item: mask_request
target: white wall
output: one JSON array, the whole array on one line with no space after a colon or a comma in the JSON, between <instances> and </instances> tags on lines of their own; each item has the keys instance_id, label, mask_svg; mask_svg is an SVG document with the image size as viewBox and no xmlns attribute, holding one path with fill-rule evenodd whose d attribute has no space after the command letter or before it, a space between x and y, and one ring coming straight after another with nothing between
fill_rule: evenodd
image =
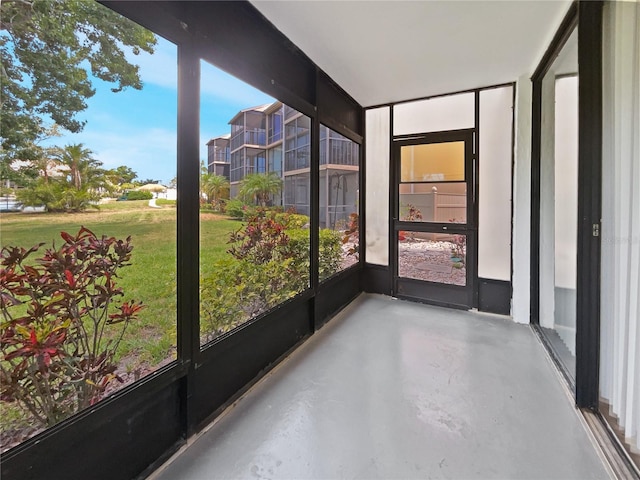
<instances>
[{"instance_id":1,"label":"white wall","mask_svg":"<svg viewBox=\"0 0 640 480\"><path fill-rule=\"evenodd\" d=\"M531 155L532 101L532 85L528 75L522 75L516 83L514 162L514 206L513 229L513 279L512 316L514 321L521 323L530 323L530 264L531 248L530 243L531 181Z\"/></svg>"},{"instance_id":2,"label":"white wall","mask_svg":"<svg viewBox=\"0 0 640 480\"><path fill-rule=\"evenodd\" d=\"M512 119L513 89L511 86L480 91L479 161L479 208L478 231L478 277L506 281L511 281L511 194L512 172Z\"/></svg>"},{"instance_id":3,"label":"white wall","mask_svg":"<svg viewBox=\"0 0 640 480\"><path fill-rule=\"evenodd\" d=\"M577 216L578 196L578 77L566 77L556 80L555 103L555 148L554 152L555 164L554 178L555 182L555 209L554 213L555 221L555 286L567 289L575 289L577 276L577 232L578 220Z\"/></svg>"},{"instance_id":4,"label":"white wall","mask_svg":"<svg viewBox=\"0 0 640 480\"><path fill-rule=\"evenodd\" d=\"M474 128L475 122L475 101L474 93L465 93L399 104L394 106L393 131L394 135L434 132L470 128Z\"/></svg>"},{"instance_id":5,"label":"white wall","mask_svg":"<svg viewBox=\"0 0 640 480\"><path fill-rule=\"evenodd\" d=\"M542 83L541 116L540 174L540 234L539 275L539 321L541 326L547 328L554 328L555 292L554 288L555 280L555 225L554 216L555 206L554 199L555 177L554 159L555 145L555 75L550 70L544 78Z\"/></svg>"},{"instance_id":6,"label":"white wall","mask_svg":"<svg viewBox=\"0 0 640 480\"><path fill-rule=\"evenodd\" d=\"M384 266L389 265L388 253L389 249L389 196L390 180L389 176L390 160L390 107L383 107L366 111L366 142L365 146L366 158L366 201L365 222L366 248L365 252L366 262Z\"/></svg>"}]
</instances>

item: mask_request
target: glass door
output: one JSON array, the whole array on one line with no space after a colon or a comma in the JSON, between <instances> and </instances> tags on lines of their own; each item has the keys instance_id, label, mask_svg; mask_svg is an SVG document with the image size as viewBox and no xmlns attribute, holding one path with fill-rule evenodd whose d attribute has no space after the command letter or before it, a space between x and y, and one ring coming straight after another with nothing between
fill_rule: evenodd
<instances>
[{"instance_id":1,"label":"glass door","mask_svg":"<svg viewBox=\"0 0 640 480\"><path fill-rule=\"evenodd\" d=\"M473 152L473 131L461 131L433 134L395 142L395 195L392 245L395 251L394 280L394 295L439 304L470 309L474 304L474 287L476 272L477 233Z\"/></svg>"}]
</instances>

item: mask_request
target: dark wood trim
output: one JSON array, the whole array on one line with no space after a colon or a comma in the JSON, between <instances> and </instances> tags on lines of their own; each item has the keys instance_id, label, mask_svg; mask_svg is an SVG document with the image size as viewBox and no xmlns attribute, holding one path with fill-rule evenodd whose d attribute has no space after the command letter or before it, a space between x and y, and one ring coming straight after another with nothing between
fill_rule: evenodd
<instances>
[{"instance_id":1,"label":"dark wood trim","mask_svg":"<svg viewBox=\"0 0 640 480\"><path fill-rule=\"evenodd\" d=\"M576 324L576 357L575 390L577 406L594 410L598 409L599 369L600 300L600 237L592 235L594 226L600 227L601 207L602 128L602 15L603 3L599 1L581 1L573 4L533 76L532 189L531 224L531 320L533 325L539 325L540 199L540 162L542 83L544 77L574 29L578 27L578 62L579 68L578 105L578 224L577 237L578 243ZM548 342L544 341L571 386L571 377L556 357Z\"/></svg>"},{"instance_id":2,"label":"dark wood trim","mask_svg":"<svg viewBox=\"0 0 640 480\"><path fill-rule=\"evenodd\" d=\"M584 1L579 3L578 37L579 90L578 175L578 234L576 367L576 402L579 407L597 410L599 397L600 299L600 263L601 253L600 236L593 235L594 225L599 229L601 220L602 160L602 23L603 1Z\"/></svg>"},{"instance_id":3,"label":"dark wood trim","mask_svg":"<svg viewBox=\"0 0 640 480\"><path fill-rule=\"evenodd\" d=\"M473 283L473 299L472 306L478 308L479 304L480 286L478 277L479 265L479 223L480 219L479 214L480 171L480 90L474 91L474 141L472 153L472 173L473 191L472 200L473 218L475 221L475 241L471 246L473 250L471 257L474 262L469 266L472 268L471 275Z\"/></svg>"},{"instance_id":4,"label":"dark wood trim","mask_svg":"<svg viewBox=\"0 0 640 480\"><path fill-rule=\"evenodd\" d=\"M530 253L530 320L534 325L539 323L539 317L540 241L539 237L540 227L540 178L541 146L542 82L545 75L571 35L578 23L578 11L577 2L573 2L541 60L532 77L532 134L531 157L531 209L530 216L531 220Z\"/></svg>"},{"instance_id":5,"label":"dark wood trim","mask_svg":"<svg viewBox=\"0 0 640 480\"><path fill-rule=\"evenodd\" d=\"M388 234L389 238L388 243L388 265L389 283L393 297L397 295L395 280L397 273L397 242L395 238L395 230L394 226L397 219L397 209L396 205L397 190L395 168L395 152L394 141L395 139L393 131L394 125L394 105L389 106L389 137L388 152L389 158L388 167L389 169L388 176L390 184L389 187L389 203Z\"/></svg>"},{"instance_id":6,"label":"dark wood trim","mask_svg":"<svg viewBox=\"0 0 640 480\"><path fill-rule=\"evenodd\" d=\"M478 278L478 303L477 307L479 311L505 315L509 315L511 308L512 286L511 282L507 281L483 278Z\"/></svg>"},{"instance_id":7,"label":"dark wood trim","mask_svg":"<svg viewBox=\"0 0 640 480\"><path fill-rule=\"evenodd\" d=\"M545 52L531 78L534 82L543 78L557 56L572 33L578 22L578 2L574 1L565 15L552 40L549 46Z\"/></svg>"},{"instance_id":8,"label":"dark wood trim","mask_svg":"<svg viewBox=\"0 0 640 480\"><path fill-rule=\"evenodd\" d=\"M402 136L392 136L391 172L390 177L391 184L390 207L391 216L389 236L390 249L393 253L390 259L393 294L426 303L470 309L477 306L477 245L478 239L477 212L477 175L473 175L476 162L473 142L477 129L467 129ZM424 222L407 222L399 220L400 153L403 146L457 141L464 141L465 181L467 188L467 222L463 224ZM466 286L442 284L399 277L398 244L398 234L399 230L440 233L441 232L465 234L467 243ZM419 284L423 284L423 297L419 295Z\"/></svg>"},{"instance_id":9,"label":"dark wood trim","mask_svg":"<svg viewBox=\"0 0 640 480\"><path fill-rule=\"evenodd\" d=\"M367 263L364 266L361 276L361 290L368 293L373 293L385 295L392 295L392 285L390 281L390 275L389 273L390 267Z\"/></svg>"},{"instance_id":10,"label":"dark wood trim","mask_svg":"<svg viewBox=\"0 0 640 480\"><path fill-rule=\"evenodd\" d=\"M310 286L314 293L317 293L319 284L319 237L320 221L319 216L320 188L319 184L320 180L320 130L321 126L317 114L311 120L311 141L310 148L311 152L310 165L310 257ZM319 95L320 86L316 83L316 99ZM313 321L311 327L313 330Z\"/></svg>"},{"instance_id":11,"label":"dark wood trim","mask_svg":"<svg viewBox=\"0 0 640 480\"><path fill-rule=\"evenodd\" d=\"M540 197L541 187L540 183L541 173L540 163L541 159L541 123L542 79L538 79L533 82L532 89L532 134L531 157L531 199L530 222L530 323L539 325L539 292L540 270L539 264L540 260L540 240L539 236L540 228Z\"/></svg>"},{"instance_id":12,"label":"dark wood trim","mask_svg":"<svg viewBox=\"0 0 640 480\"><path fill-rule=\"evenodd\" d=\"M200 60L184 42L178 49L178 107L177 130L177 184L178 188L177 215L177 309L177 340L178 358L189 365L189 371L193 373L199 350L199 197L192 192L199 192L200 163L199 158ZM192 375L188 375L183 381L181 388L181 405L184 422L183 427L183 435L187 436L193 433L193 423L189 421L191 408L190 403L194 388Z\"/></svg>"},{"instance_id":13,"label":"dark wood trim","mask_svg":"<svg viewBox=\"0 0 640 480\"><path fill-rule=\"evenodd\" d=\"M510 193L511 203L510 238L510 281L513 285L514 261L514 249L515 205L515 149L516 145L515 141L516 131L516 110L517 88L515 82L512 86L512 112L511 121L512 125L511 136L511 195Z\"/></svg>"}]
</instances>

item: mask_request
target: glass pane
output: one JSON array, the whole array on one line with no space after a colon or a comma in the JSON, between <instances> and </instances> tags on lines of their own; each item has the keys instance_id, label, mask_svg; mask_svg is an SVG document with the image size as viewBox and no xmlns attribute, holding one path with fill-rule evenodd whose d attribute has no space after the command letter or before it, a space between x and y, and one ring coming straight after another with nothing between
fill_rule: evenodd
<instances>
[{"instance_id":1,"label":"glass pane","mask_svg":"<svg viewBox=\"0 0 640 480\"><path fill-rule=\"evenodd\" d=\"M381 108L366 110L366 163L368 167L365 172L366 178L366 188L365 192L367 208L364 213L366 217L366 261L373 264L388 265L389 237L389 158L390 107L382 107Z\"/></svg>"},{"instance_id":2,"label":"glass pane","mask_svg":"<svg viewBox=\"0 0 640 480\"><path fill-rule=\"evenodd\" d=\"M464 142L455 142L437 143L401 146L401 182L465 181L465 159Z\"/></svg>"},{"instance_id":3,"label":"glass pane","mask_svg":"<svg viewBox=\"0 0 640 480\"><path fill-rule=\"evenodd\" d=\"M310 176L309 172L310 128L309 118L205 62L201 62L201 135L203 147L222 144L224 139L230 143L228 156L221 160L228 168L215 171L203 168L201 177L200 252L200 336L202 346L298 294L309 286L309 253L310 249L309 220ZM288 162L283 162L285 151Z\"/></svg>"},{"instance_id":4,"label":"glass pane","mask_svg":"<svg viewBox=\"0 0 640 480\"><path fill-rule=\"evenodd\" d=\"M336 273L357 263L359 254L359 145L325 126L321 125L320 191L320 235L319 279L323 281Z\"/></svg>"},{"instance_id":5,"label":"glass pane","mask_svg":"<svg viewBox=\"0 0 640 480\"><path fill-rule=\"evenodd\" d=\"M398 277L462 286L466 286L466 234L447 234L406 231L398 231Z\"/></svg>"},{"instance_id":6,"label":"glass pane","mask_svg":"<svg viewBox=\"0 0 640 480\"><path fill-rule=\"evenodd\" d=\"M444 96L394 105L394 122L393 131L394 135L400 135L429 132L438 132L471 128L475 127L475 103L474 92Z\"/></svg>"},{"instance_id":7,"label":"glass pane","mask_svg":"<svg viewBox=\"0 0 640 480\"><path fill-rule=\"evenodd\" d=\"M2 239L0 361L2 380L0 430L3 451L101 400L176 359L176 183L177 47L95 2L87 2L63 23L50 22L59 12L60 2L42 2L37 9L29 10L29 22L17 22L25 28L2 38L3 73L28 93L15 96L16 90L3 88L3 116L8 114L4 106L8 104L15 121L3 122L3 159L10 167L10 176L2 178L3 191L12 201L10 212L2 211ZM42 48L44 29L59 29L47 38L62 42ZM35 84L48 86L37 97L28 92ZM20 249L28 250L42 244L18 263ZM73 58L56 56L59 51L74 51ZM65 81L60 84L46 79L62 75ZM20 98L38 98L37 102L25 105ZM86 56L93 57L93 74ZM5 53L13 60L5 64ZM19 46L12 42L22 38Z\"/></svg>"},{"instance_id":8,"label":"glass pane","mask_svg":"<svg viewBox=\"0 0 640 480\"><path fill-rule=\"evenodd\" d=\"M467 219L467 184L460 182L452 182L450 183L405 183L399 185L399 217L400 221L419 222L458 223L465 224Z\"/></svg>"},{"instance_id":9,"label":"glass pane","mask_svg":"<svg viewBox=\"0 0 640 480\"><path fill-rule=\"evenodd\" d=\"M512 160L513 86L481 90L480 95L479 166L478 213L478 276L482 278L510 281L511 277L511 224Z\"/></svg>"},{"instance_id":10,"label":"glass pane","mask_svg":"<svg viewBox=\"0 0 640 480\"><path fill-rule=\"evenodd\" d=\"M575 376L576 296L577 260L578 115L577 34L575 30L542 82L541 174L540 221L540 325L570 376Z\"/></svg>"}]
</instances>

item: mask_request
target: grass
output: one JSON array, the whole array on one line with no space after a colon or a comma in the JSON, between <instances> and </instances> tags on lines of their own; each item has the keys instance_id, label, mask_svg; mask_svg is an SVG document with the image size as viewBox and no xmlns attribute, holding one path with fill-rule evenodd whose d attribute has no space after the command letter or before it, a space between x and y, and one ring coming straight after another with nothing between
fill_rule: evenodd
<instances>
[{"instance_id":1,"label":"grass","mask_svg":"<svg viewBox=\"0 0 640 480\"><path fill-rule=\"evenodd\" d=\"M147 200L137 201L115 202L102 205L99 211L90 211L74 214L25 213L1 214L1 246L14 245L28 248L43 241L46 247L61 244L60 231L76 234L80 226L85 226L99 236L103 235L125 238L130 235L134 246L131 265L121 270L121 277L118 282L125 292L125 299L142 300L147 306L140 314L138 321L130 325L120 348L121 359L126 370L133 370L142 365L154 366L168 358L175 356L176 328L176 213L174 201L159 208L149 208ZM201 214L201 272L209 274L212 263L225 254L230 232L239 228L239 222L216 215Z\"/></svg>"}]
</instances>

